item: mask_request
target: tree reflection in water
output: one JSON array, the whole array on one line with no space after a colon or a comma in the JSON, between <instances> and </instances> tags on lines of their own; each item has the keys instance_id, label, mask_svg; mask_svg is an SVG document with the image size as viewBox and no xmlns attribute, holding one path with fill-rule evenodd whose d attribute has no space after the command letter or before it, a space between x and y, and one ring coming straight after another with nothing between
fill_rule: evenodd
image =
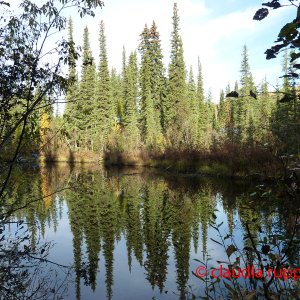
<instances>
[{"instance_id":1,"label":"tree reflection in water","mask_svg":"<svg viewBox=\"0 0 300 300\"><path fill-rule=\"evenodd\" d=\"M112 299L114 291L114 275L118 272L123 272L118 264L114 265L116 245L124 239L125 243L122 251L127 251L128 271L132 272L133 259L143 270L144 276L152 290L157 290L159 297L174 292L179 299L186 299L192 273L191 260L191 252L195 253L200 260L207 251L210 238L209 223L216 208L222 208L222 212L226 218L224 225L226 230L233 234L243 230L235 225L245 223L249 218L267 226L274 211L282 217L278 226L288 231L288 224L283 221L293 217L293 208L287 211L279 201L265 204L260 201L255 203L255 211L248 210L243 204L249 200L245 195L253 189L253 185L244 182L240 183L234 181L164 175L142 170L109 171L80 167L59 166L32 172L28 177L28 171L23 171L17 174L19 184L12 189L11 199L18 198L20 207L30 200L43 197L43 201L36 201L13 213L13 219L26 222L30 240L28 247L35 249L39 232L43 238L47 226L56 230L64 212L67 208L73 246L74 264L72 274L74 278L76 299L81 299L83 284L90 286L96 297L99 280L105 273L106 299ZM175 277L177 291L169 291L166 285L168 278ZM24 189L29 181L30 179L30 193L24 194ZM126 287L134 289L134 285L127 277ZM100 270L100 259L103 255L105 270ZM176 274L170 274L170 270L175 268ZM59 256L58 252L51 257ZM39 224L40 232L35 224Z\"/></svg>"}]
</instances>

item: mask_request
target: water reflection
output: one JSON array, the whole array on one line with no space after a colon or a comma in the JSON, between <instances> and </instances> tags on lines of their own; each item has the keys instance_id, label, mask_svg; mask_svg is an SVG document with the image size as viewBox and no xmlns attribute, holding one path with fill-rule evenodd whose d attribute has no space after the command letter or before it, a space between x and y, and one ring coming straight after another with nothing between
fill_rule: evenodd
<instances>
[{"instance_id":1,"label":"water reflection","mask_svg":"<svg viewBox=\"0 0 300 300\"><path fill-rule=\"evenodd\" d=\"M218 218L224 219L224 231L235 235L240 238L245 222L255 220L251 229L258 234L256 225L270 227L272 219L276 217L278 229L288 235L290 222L293 218L293 206L289 209L283 201L266 199L266 202L248 196L256 187L250 183L202 178L156 174L152 171L140 170L113 170L107 171L99 169L59 166L40 170L20 171L11 192L12 215L29 223L32 247L35 246L37 234L36 220L40 225L41 233L45 237L47 231L53 231L54 241L60 230L65 230L65 236L71 236L74 268L74 287L69 287L70 299L98 299L103 290L102 282L105 282L105 295L107 299L119 299L123 292L134 295L136 289L146 298L163 299L187 299L188 286L196 282L200 284L191 273L193 267L191 261L194 257L202 260L204 253L211 250L210 239L214 233L208 229L213 212L219 208ZM127 270L123 269L124 265L116 255L117 244L127 256ZM58 243L53 250L52 257L61 257L63 252ZM59 228L65 213L68 218L69 228ZM133 283L141 280L148 281L147 285L137 286ZM122 277L122 286L119 282L121 277L120 273L129 274L127 278ZM134 266L143 270L137 274L133 271ZM102 256L104 260L104 271L100 268ZM125 286L127 292L120 290ZM113 283L117 276L117 285ZM138 278L142 273L145 278ZM128 299L135 299L131 295Z\"/></svg>"}]
</instances>

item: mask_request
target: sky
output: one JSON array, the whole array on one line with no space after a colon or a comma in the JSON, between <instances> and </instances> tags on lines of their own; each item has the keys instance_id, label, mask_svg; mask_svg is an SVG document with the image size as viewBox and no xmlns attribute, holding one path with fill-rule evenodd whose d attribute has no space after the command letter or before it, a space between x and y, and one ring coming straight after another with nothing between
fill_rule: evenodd
<instances>
[{"instance_id":1,"label":"sky","mask_svg":"<svg viewBox=\"0 0 300 300\"><path fill-rule=\"evenodd\" d=\"M286 7L272 11L266 19L261 21L254 21L253 17L257 9L261 8L262 0L177 0L180 19L180 33L182 37L184 50L184 56L187 70L192 66L196 78L197 72L197 62L199 56L202 66L205 92L211 89L214 101L218 102L220 89L225 89L228 83L233 87L235 81L240 79L241 54L244 43L248 48L250 67L256 83L259 84L265 76L273 86L281 74L282 58L266 60L264 52L273 45L282 26L288 22L294 19L296 12L294 8ZM124 44L127 55L138 48L139 37L146 23L150 25L155 21L160 33L165 65L168 66L170 54L170 37L172 29L172 17L174 0L104 0L105 6L96 10L96 16L80 18L75 10L70 10L65 13L67 17L71 16L74 23L74 38L76 44L82 45L84 27L88 26L90 34L90 41L93 55L99 62L99 21L104 20L108 55L109 67L116 67L120 72L122 61L122 49Z\"/></svg>"}]
</instances>

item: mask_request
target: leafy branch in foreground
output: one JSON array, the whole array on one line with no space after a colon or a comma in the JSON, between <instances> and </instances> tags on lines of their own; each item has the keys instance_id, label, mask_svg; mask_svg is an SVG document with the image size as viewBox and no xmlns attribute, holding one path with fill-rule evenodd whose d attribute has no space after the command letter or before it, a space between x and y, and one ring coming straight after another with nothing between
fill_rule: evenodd
<instances>
[{"instance_id":1,"label":"leafy branch in foreground","mask_svg":"<svg viewBox=\"0 0 300 300\"><path fill-rule=\"evenodd\" d=\"M98 0L65 0L39 1L39 5L29 0L22 0L19 6L21 13L17 15L10 9L10 2L0 1L1 14L0 19L0 152L9 154L9 164L0 171L6 175L0 185L0 198L1 202L0 215L0 299L62 299L66 289L65 281L68 277L70 267L60 265L47 259L50 247L48 243L35 248L31 247L29 241L31 237L25 228L19 222L13 235L9 234L7 227L12 221L6 219L5 212L11 208L7 200L9 182L13 168L18 158L21 147L26 137L32 137L32 127L36 127L34 115L37 107L54 103L55 97L67 89L69 82L63 72L63 66L69 63L68 55L74 45L62 38L53 41L53 36L66 28L66 18L62 15L65 10L72 7L76 8L81 17L88 15L95 16L94 9L103 6L103 2ZM61 267L66 271L62 280L58 279L56 270L50 266ZM78 57L78 53L74 53L74 57Z\"/></svg>"},{"instance_id":2,"label":"leafy branch in foreground","mask_svg":"<svg viewBox=\"0 0 300 300\"><path fill-rule=\"evenodd\" d=\"M299 53L300 43L300 35L299 31L300 25L300 7L299 0L290 0L284 2L287 4L281 4L285 1L278 0L273 0L270 2L262 3L262 5L268 7L259 9L255 14L253 18L255 20L261 21L269 15L269 11L289 6L295 7L296 11L296 15L295 19L288 23L283 26L280 31L277 39L274 46L266 50L266 59L271 59L276 58L279 53L285 50L290 49L294 50L291 56L291 62L293 62L300 57L300 51ZM294 72L291 72L287 75L290 77L294 77L298 78L298 74ZM300 66L299 64L294 64L293 67L299 70Z\"/></svg>"},{"instance_id":3,"label":"leafy branch in foreground","mask_svg":"<svg viewBox=\"0 0 300 300\"><path fill-rule=\"evenodd\" d=\"M29 135L34 121L30 119L36 108L42 103L51 103L55 102L55 96L66 90L69 83L62 70L63 66L69 63L68 56L70 50L74 45L63 38L59 38L53 42L53 36L66 28L66 18L62 15L65 10L72 7L77 8L80 16L90 15L94 17L94 9L98 6L102 7L104 2L96 0L63 0L49 1L38 5L28 0L23 0L20 4L21 13L17 15L9 8L3 9L10 5L4 2L0 3L3 13L0 18L0 138L0 151L9 153L10 157L7 159L12 162L7 172L7 179L3 183L0 190L0 199L2 196L10 177L13 164L16 160L25 136ZM49 58L49 56L58 58L55 60ZM21 133L14 136L19 130ZM77 52L74 57L79 57Z\"/></svg>"}]
</instances>

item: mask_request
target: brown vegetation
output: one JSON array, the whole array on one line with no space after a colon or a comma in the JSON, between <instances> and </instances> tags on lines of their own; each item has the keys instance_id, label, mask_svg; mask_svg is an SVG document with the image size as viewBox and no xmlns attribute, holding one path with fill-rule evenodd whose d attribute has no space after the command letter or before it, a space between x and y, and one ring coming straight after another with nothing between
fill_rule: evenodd
<instances>
[{"instance_id":1,"label":"brown vegetation","mask_svg":"<svg viewBox=\"0 0 300 300\"><path fill-rule=\"evenodd\" d=\"M127 152L115 152L111 151L104 154L104 162L106 166L115 165L141 165L160 168L169 171L173 171L185 173L194 173L215 175L224 176L234 176L239 177L254 176L268 178L273 178L280 173L280 162L276 159L274 155L265 148L258 146L249 148L230 143L228 143L212 151L208 151L196 149L187 149L181 150L171 149L167 149L163 152L147 152L143 151Z\"/></svg>"}]
</instances>

